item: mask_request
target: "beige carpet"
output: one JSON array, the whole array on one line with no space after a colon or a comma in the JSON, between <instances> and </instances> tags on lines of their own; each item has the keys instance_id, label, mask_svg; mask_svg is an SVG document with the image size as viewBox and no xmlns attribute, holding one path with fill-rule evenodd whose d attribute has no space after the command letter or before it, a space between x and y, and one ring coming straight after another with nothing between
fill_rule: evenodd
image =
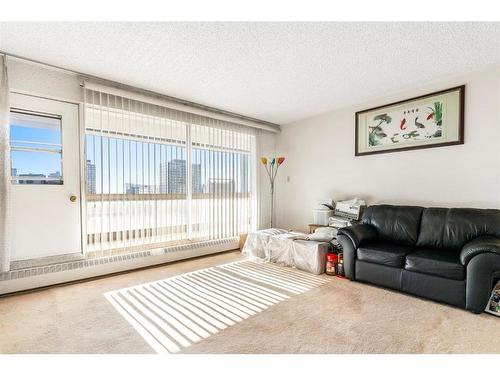
<instances>
[{"instance_id":1,"label":"beige carpet","mask_svg":"<svg viewBox=\"0 0 500 375\"><path fill-rule=\"evenodd\" d=\"M290 297L182 349L178 353L500 353L500 341L498 337L500 319L487 314L475 315L463 310L376 287L322 275L328 282L299 294L287 293ZM102 279L0 299L0 353L154 353L153 349L129 322L106 299L105 294L118 290L169 278L189 272L241 260L239 253L233 252L163 266Z\"/></svg>"},{"instance_id":2,"label":"beige carpet","mask_svg":"<svg viewBox=\"0 0 500 375\"><path fill-rule=\"evenodd\" d=\"M256 263L245 260L208 268L157 281L106 293L105 296L122 317L129 322L157 353L162 354L176 353L217 333L265 311L270 307L330 282L328 278L320 277L297 270L272 264Z\"/></svg>"}]
</instances>

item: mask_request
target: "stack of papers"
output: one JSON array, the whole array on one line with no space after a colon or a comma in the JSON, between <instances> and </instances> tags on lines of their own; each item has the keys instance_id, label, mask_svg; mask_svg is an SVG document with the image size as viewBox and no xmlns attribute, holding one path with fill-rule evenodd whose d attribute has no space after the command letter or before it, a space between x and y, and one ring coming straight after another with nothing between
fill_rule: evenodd
<instances>
[{"instance_id":1,"label":"stack of papers","mask_svg":"<svg viewBox=\"0 0 500 375\"><path fill-rule=\"evenodd\" d=\"M491 295L490 299L486 308L485 311L495 315L500 316L500 281L499 281L494 288Z\"/></svg>"}]
</instances>

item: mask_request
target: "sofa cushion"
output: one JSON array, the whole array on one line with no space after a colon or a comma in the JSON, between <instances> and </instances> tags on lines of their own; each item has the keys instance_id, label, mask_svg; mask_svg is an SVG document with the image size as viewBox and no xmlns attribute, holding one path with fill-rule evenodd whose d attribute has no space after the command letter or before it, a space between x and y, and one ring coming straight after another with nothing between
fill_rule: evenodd
<instances>
[{"instance_id":1,"label":"sofa cushion","mask_svg":"<svg viewBox=\"0 0 500 375\"><path fill-rule=\"evenodd\" d=\"M415 250L415 248L386 242L373 242L375 243L362 244L357 250L357 259L361 261L394 267L403 268L405 260L405 255Z\"/></svg>"},{"instance_id":2,"label":"sofa cushion","mask_svg":"<svg viewBox=\"0 0 500 375\"><path fill-rule=\"evenodd\" d=\"M456 250L460 249L468 242L480 236L489 236L500 237L500 210L488 209L452 208L426 208L423 212L417 244L417 247Z\"/></svg>"},{"instance_id":3,"label":"sofa cushion","mask_svg":"<svg viewBox=\"0 0 500 375\"><path fill-rule=\"evenodd\" d=\"M385 242L390 242L402 245L410 246L414 246L417 241L419 231L421 216L423 207L408 206L374 205L367 208L364 213L362 219L362 223L372 225L377 230L378 238Z\"/></svg>"},{"instance_id":4,"label":"sofa cushion","mask_svg":"<svg viewBox=\"0 0 500 375\"><path fill-rule=\"evenodd\" d=\"M406 255L405 269L409 271L427 274L455 280L464 280L465 276L465 269L460 262L460 252L443 250L429 249L420 249Z\"/></svg>"}]
</instances>

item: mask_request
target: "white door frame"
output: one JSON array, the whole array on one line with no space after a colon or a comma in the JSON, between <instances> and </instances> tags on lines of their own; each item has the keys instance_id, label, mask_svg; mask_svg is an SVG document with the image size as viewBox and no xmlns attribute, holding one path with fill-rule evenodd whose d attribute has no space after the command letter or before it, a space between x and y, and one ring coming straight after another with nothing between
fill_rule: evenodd
<instances>
[{"instance_id":1,"label":"white door frame","mask_svg":"<svg viewBox=\"0 0 500 375\"><path fill-rule=\"evenodd\" d=\"M69 104L73 104L77 106L78 117L77 122L77 130L79 137L78 149L79 167L79 185L80 203L79 201L80 217L81 249L80 249L82 257L86 256L87 252L86 214L86 187L85 164L85 137L84 114L83 102L81 101L69 100L59 97L42 94L38 94L30 91L11 89L9 93L50 100Z\"/></svg>"}]
</instances>

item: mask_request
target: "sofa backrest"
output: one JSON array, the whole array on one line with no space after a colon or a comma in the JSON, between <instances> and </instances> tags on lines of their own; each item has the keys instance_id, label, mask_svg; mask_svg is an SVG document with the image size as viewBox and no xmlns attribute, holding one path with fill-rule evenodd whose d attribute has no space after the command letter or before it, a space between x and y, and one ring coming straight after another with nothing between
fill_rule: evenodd
<instances>
[{"instance_id":1,"label":"sofa backrest","mask_svg":"<svg viewBox=\"0 0 500 375\"><path fill-rule=\"evenodd\" d=\"M375 205L366 208L362 218L362 223L369 224L375 227L381 240L398 244L412 246L416 245L418 237L423 207L411 206Z\"/></svg>"},{"instance_id":2,"label":"sofa backrest","mask_svg":"<svg viewBox=\"0 0 500 375\"><path fill-rule=\"evenodd\" d=\"M362 223L369 224L376 228L380 240L404 245L431 248L456 250L461 248L468 242L475 238L482 236L492 236L500 238L500 210L490 209L456 208L426 208L415 206L374 205L365 209L362 219Z\"/></svg>"},{"instance_id":3,"label":"sofa backrest","mask_svg":"<svg viewBox=\"0 0 500 375\"><path fill-rule=\"evenodd\" d=\"M460 249L469 241L480 236L489 235L491 236L500 237L500 210L488 209L454 208L427 208L423 210L419 236L417 242L417 247L424 247L446 249Z\"/></svg>"}]
</instances>

